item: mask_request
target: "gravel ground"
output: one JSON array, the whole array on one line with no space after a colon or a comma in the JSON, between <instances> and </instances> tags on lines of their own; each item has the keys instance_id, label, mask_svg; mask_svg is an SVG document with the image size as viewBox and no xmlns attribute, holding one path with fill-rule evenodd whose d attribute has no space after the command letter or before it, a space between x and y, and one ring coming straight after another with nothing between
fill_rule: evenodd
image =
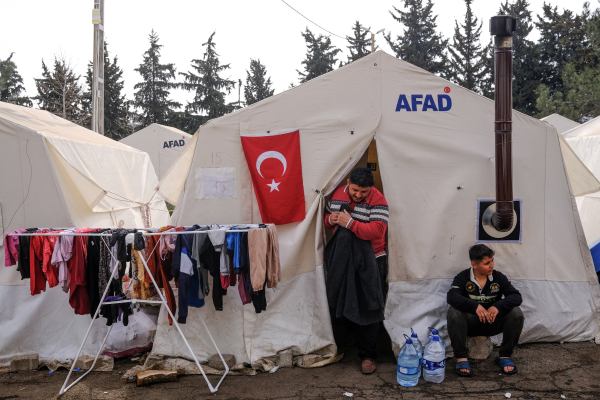
<instances>
[{"instance_id":1,"label":"gravel ground","mask_svg":"<svg viewBox=\"0 0 600 400\"><path fill-rule=\"evenodd\" d=\"M377 370L372 376L361 375L355 348L346 349L346 355L340 363L316 369L293 368L280 370L272 374L262 373L252 377L236 376L226 377L220 390L211 395L201 376L179 376L177 382L161 383L138 388L133 383L124 383L121 376L125 371L136 364L129 359L117 360L113 372L93 372L63 396L56 396L68 372L62 369L50 375L47 370L10 373L0 373L0 400L17 399L134 399L142 400L169 399L185 400L196 399L349 399L343 393L351 393L355 399L505 399L505 394L510 393L512 399L600 399L600 346L589 342L561 344L532 344L519 346L515 351L514 359L519 369L518 374L511 376L502 375L493 360L498 350L488 359L480 362L472 363L475 375L471 378L459 378L454 371L456 359L448 359L445 380L442 384L432 384L421 380L415 388L403 388L396 383L396 367L392 353L387 351L380 357ZM212 376L211 381L215 384L220 377Z\"/></svg>"}]
</instances>

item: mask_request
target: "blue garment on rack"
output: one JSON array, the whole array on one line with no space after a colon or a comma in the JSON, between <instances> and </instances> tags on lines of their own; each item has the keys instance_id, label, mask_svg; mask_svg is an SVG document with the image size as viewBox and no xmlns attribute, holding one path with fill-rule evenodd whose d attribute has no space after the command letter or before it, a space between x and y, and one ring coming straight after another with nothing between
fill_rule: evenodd
<instances>
[{"instance_id":1,"label":"blue garment on rack","mask_svg":"<svg viewBox=\"0 0 600 400\"><path fill-rule=\"evenodd\" d=\"M240 274L241 264L241 258L242 250L241 252L242 233L237 233L229 232L226 237L227 247L228 252L233 252L233 274ZM231 230L237 230L240 228L232 227Z\"/></svg>"},{"instance_id":2,"label":"blue garment on rack","mask_svg":"<svg viewBox=\"0 0 600 400\"><path fill-rule=\"evenodd\" d=\"M192 258L193 242L194 234L180 234L177 238L171 266L171 271L173 275L179 277L178 296L179 303L178 308L178 323L185 324L187 319L189 306L200 308L205 304L203 299L199 299L198 292L200 285L200 276L197 272L196 260ZM200 229L200 226L196 225L192 227L184 230L183 232L191 232Z\"/></svg>"}]
</instances>

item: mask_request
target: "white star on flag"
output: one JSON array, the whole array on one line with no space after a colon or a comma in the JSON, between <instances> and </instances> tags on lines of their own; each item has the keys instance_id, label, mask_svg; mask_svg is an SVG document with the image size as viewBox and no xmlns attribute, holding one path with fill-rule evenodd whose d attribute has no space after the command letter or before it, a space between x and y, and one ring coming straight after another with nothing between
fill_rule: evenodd
<instances>
[{"instance_id":1,"label":"white star on flag","mask_svg":"<svg viewBox=\"0 0 600 400\"><path fill-rule=\"evenodd\" d=\"M279 191L278 186L279 186L281 182L277 183L273 179L271 184L266 184L271 188L270 192L273 192L275 190Z\"/></svg>"}]
</instances>

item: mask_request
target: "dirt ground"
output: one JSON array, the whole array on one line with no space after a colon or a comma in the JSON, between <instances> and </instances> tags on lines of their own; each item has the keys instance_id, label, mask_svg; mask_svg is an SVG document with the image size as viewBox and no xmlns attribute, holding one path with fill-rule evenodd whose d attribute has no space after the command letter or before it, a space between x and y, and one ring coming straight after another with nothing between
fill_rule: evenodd
<instances>
[{"instance_id":1,"label":"dirt ground","mask_svg":"<svg viewBox=\"0 0 600 400\"><path fill-rule=\"evenodd\" d=\"M515 351L514 359L519 369L518 374L511 376L502 375L493 360L498 351L485 361L473 363L475 377L460 379L454 371L456 359L448 359L445 380L440 384L432 384L421 379L415 388L403 388L396 383L396 365L392 352L386 351L380 356L377 371L371 376L362 376L355 348L346 349L344 360L339 363L316 369L304 369L298 368L282 369L274 373L260 373L256 376L227 376L217 393L211 395L201 375L179 376L177 382L155 384L138 388L134 383L124 383L121 376L125 371L136 364L128 359L116 360L113 372L93 372L61 397L56 396L68 372L62 369L51 374L46 370L11 373L0 373L0 400L17 399L134 399L142 400L169 399L185 400L190 399L350 399L343 393L351 393L355 399L505 399L508 392L512 399L600 399L600 346L589 342L561 344L532 344L519 346ZM212 376L211 381L215 384L220 377Z\"/></svg>"}]
</instances>

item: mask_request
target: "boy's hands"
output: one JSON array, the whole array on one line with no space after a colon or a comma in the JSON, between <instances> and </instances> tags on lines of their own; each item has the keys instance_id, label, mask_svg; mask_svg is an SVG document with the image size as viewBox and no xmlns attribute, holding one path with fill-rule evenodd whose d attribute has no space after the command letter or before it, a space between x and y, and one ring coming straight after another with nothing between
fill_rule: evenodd
<instances>
[{"instance_id":1,"label":"boy's hands","mask_svg":"<svg viewBox=\"0 0 600 400\"><path fill-rule=\"evenodd\" d=\"M492 305L487 311L482 305L478 305L478 308L476 309L476 313L482 323L492 323L496 320L495 319L499 313L498 309Z\"/></svg>"},{"instance_id":2,"label":"boy's hands","mask_svg":"<svg viewBox=\"0 0 600 400\"><path fill-rule=\"evenodd\" d=\"M490 323L492 323L496 320L495 319L499 313L499 311L495 306L491 306L487 311L488 315L488 319Z\"/></svg>"}]
</instances>

